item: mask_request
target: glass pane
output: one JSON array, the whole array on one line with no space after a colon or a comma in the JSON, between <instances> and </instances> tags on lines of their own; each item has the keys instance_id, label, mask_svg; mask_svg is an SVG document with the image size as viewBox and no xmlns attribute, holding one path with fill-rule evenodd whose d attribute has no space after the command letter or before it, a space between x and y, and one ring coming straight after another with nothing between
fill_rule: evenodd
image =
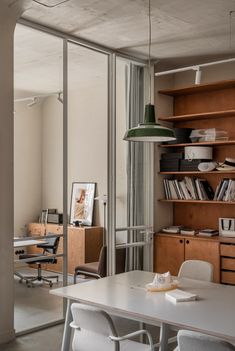
<instances>
[{"instance_id":1,"label":"glass pane","mask_svg":"<svg viewBox=\"0 0 235 351\"><path fill-rule=\"evenodd\" d=\"M63 105L58 98L62 89L63 79L62 66L63 44L61 39L52 36L26 27L18 24L15 33L15 71L14 140L14 209L15 213L14 220L14 236L22 239L14 242L15 260L15 313L15 328L17 333L32 328L63 318L63 303L61 299L49 294L51 282L54 288L62 285L62 257L32 264L27 263L22 255L43 254L53 254L63 252L62 239L48 238L45 233L63 234L62 225L57 223L63 210L62 206L63 200ZM37 237L46 241L47 245L51 245L50 249L38 246ZM22 242L23 239L37 239L32 242ZM56 276L46 281L41 277ZM30 275L38 280L31 280Z\"/></svg>"},{"instance_id":2,"label":"glass pane","mask_svg":"<svg viewBox=\"0 0 235 351\"><path fill-rule=\"evenodd\" d=\"M73 272L74 266L98 260L100 250L103 243L103 227L106 225L104 200L107 193L107 126L108 82L107 71L108 59L107 55L86 48L69 42L68 49L68 162L68 204L69 220L74 232L76 232L78 241L84 231L85 235L85 242L82 247L83 251L79 250L73 261L70 257L70 251L68 254L68 263L69 271Z\"/></svg>"}]
</instances>

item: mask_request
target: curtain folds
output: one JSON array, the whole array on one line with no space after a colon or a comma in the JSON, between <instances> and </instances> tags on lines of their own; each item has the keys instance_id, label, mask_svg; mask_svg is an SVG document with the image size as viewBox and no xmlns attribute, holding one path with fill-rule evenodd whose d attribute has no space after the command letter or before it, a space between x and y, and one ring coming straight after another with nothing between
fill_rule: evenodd
<instances>
[{"instance_id":1,"label":"curtain folds","mask_svg":"<svg viewBox=\"0 0 235 351\"><path fill-rule=\"evenodd\" d=\"M127 187L128 191L127 198L127 226L145 225L145 220L144 215L145 201L144 190L145 192L144 165L144 143L128 142L127 161ZM127 130L143 122L144 110L144 68L130 63L126 69L127 104L126 108L127 116ZM128 249L127 257L127 261L129 265L128 270L137 269L142 269L142 252L141 248ZM129 242L133 242L141 240L141 234L134 230L129 232L127 240Z\"/></svg>"}]
</instances>

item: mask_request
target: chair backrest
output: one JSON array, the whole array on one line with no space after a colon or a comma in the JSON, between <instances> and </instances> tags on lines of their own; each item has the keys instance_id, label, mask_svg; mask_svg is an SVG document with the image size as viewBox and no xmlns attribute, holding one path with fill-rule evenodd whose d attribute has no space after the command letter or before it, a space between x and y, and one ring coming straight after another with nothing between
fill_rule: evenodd
<instances>
[{"instance_id":1,"label":"chair backrest","mask_svg":"<svg viewBox=\"0 0 235 351\"><path fill-rule=\"evenodd\" d=\"M102 246L99 256L98 272L96 273L98 273L100 277L105 277L107 273L106 274L107 270L107 262L106 264L107 260L107 248L106 246Z\"/></svg>"},{"instance_id":2,"label":"chair backrest","mask_svg":"<svg viewBox=\"0 0 235 351\"><path fill-rule=\"evenodd\" d=\"M78 303L73 303L71 306L71 310L73 318L73 325L75 326L75 330L72 345L72 351L89 351L93 350L98 351L119 351L120 347L119 342L114 342L109 339L108 336L118 336L115 326L110 316L105 312L96 308Z\"/></svg>"},{"instance_id":3,"label":"chair backrest","mask_svg":"<svg viewBox=\"0 0 235 351\"><path fill-rule=\"evenodd\" d=\"M178 277L190 278L191 279L206 281L210 282L213 281L213 265L210 263L206 261L198 260L188 260L183 262L179 270Z\"/></svg>"},{"instance_id":4,"label":"chair backrest","mask_svg":"<svg viewBox=\"0 0 235 351\"><path fill-rule=\"evenodd\" d=\"M196 332L184 330L180 330L178 333L177 337L178 343L178 350L181 351L193 351L197 350L204 351L235 351L235 347L231 344L230 343L220 339L219 338L206 335Z\"/></svg>"},{"instance_id":5,"label":"chair backrest","mask_svg":"<svg viewBox=\"0 0 235 351\"><path fill-rule=\"evenodd\" d=\"M48 233L45 238L46 242L45 244L41 244L37 246L43 249L43 253L47 253L46 252L51 254L55 254L57 253L60 237L51 237L51 235L56 235L52 233Z\"/></svg>"},{"instance_id":6,"label":"chair backrest","mask_svg":"<svg viewBox=\"0 0 235 351\"><path fill-rule=\"evenodd\" d=\"M98 273L100 276L101 277L105 277L107 274L107 246L103 246L101 249L99 257ZM120 273L125 272L125 266L126 252L126 248L116 249L116 274Z\"/></svg>"}]
</instances>

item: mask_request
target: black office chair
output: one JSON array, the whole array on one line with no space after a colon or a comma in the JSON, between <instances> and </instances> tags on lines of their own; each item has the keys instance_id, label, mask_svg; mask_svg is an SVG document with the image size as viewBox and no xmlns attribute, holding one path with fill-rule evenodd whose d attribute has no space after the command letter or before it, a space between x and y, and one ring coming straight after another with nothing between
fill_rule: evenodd
<instances>
[{"instance_id":1,"label":"black office chair","mask_svg":"<svg viewBox=\"0 0 235 351\"><path fill-rule=\"evenodd\" d=\"M52 233L48 233L46 237L45 236L46 242L47 243L38 244L37 247L43 249L43 250L42 254L23 254L19 256L19 259L35 258L36 259L27 263L30 264L36 264L37 266L37 276L25 276L21 278L19 282L22 283L23 280L25 280L28 287L33 287L33 282L36 281L44 281L48 283L51 288L53 285L53 283L51 279L56 279L57 283L58 283L59 276L58 275L48 276L42 276L42 269L41 265L47 263L52 264L56 264L58 260L54 257L47 256L48 252L50 254L56 254L58 249L59 241L60 237L50 237L50 235L55 235ZM40 258L45 257L42 259L38 260L39 256Z\"/></svg>"},{"instance_id":2,"label":"black office chair","mask_svg":"<svg viewBox=\"0 0 235 351\"><path fill-rule=\"evenodd\" d=\"M74 284L76 284L76 279L77 275L81 275L98 279L106 276L107 274L107 269L106 265L107 259L107 247L103 246L100 251L99 260L96 262L85 263L85 264L75 267L74 276ZM125 266L126 250L127 249L123 248L121 249L117 249L116 252L116 274L120 273L125 272Z\"/></svg>"}]
</instances>

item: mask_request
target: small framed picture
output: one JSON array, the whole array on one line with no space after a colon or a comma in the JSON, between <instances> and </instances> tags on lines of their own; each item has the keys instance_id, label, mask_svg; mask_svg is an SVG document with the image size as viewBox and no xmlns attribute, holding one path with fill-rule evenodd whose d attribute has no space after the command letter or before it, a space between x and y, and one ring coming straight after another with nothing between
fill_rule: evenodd
<instances>
[{"instance_id":1,"label":"small framed picture","mask_svg":"<svg viewBox=\"0 0 235 351\"><path fill-rule=\"evenodd\" d=\"M94 201L95 189L95 183L77 182L73 182L72 187L71 199L70 212L70 224L72 224L76 221L78 221L83 225L91 226L92 224L93 212Z\"/></svg>"}]
</instances>

